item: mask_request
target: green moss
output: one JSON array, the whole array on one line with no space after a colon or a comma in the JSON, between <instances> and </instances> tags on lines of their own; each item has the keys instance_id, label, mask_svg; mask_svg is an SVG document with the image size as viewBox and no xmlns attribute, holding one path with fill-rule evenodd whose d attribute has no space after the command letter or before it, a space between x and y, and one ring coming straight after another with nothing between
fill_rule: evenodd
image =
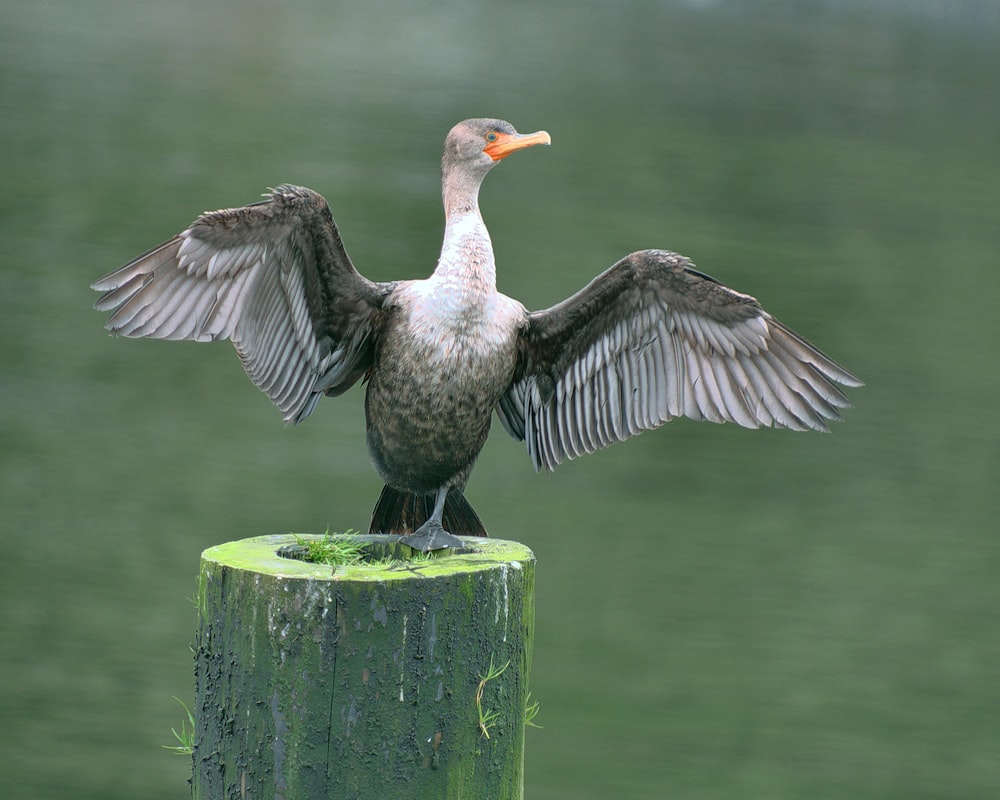
<instances>
[{"instance_id":1,"label":"green moss","mask_svg":"<svg viewBox=\"0 0 1000 800\"><path fill-rule=\"evenodd\" d=\"M459 583L459 589L466 601L466 602L472 603L474 588L474 582L467 576Z\"/></svg>"},{"instance_id":2,"label":"green moss","mask_svg":"<svg viewBox=\"0 0 1000 800\"><path fill-rule=\"evenodd\" d=\"M196 581L196 589L192 600L197 610L200 617L204 616L206 605L206 588L207 578L205 566L201 565Z\"/></svg>"},{"instance_id":3,"label":"green moss","mask_svg":"<svg viewBox=\"0 0 1000 800\"><path fill-rule=\"evenodd\" d=\"M222 566L283 578L366 581L397 581L416 576L431 577L459 575L491 569L501 564L534 560L531 550L521 543L506 540L469 537L464 540L469 546L469 552L453 553L446 551L426 557L403 546L393 549L399 537L366 535L355 537L367 546L395 552L388 561L378 554L375 561L360 561L335 567L325 564L286 558L277 554L279 548L304 542L323 542L324 534L280 534L252 538L221 544L203 552L203 563L214 562ZM471 599L474 584L466 579L459 585L464 596Z\"/></svg>"}]
</instances>

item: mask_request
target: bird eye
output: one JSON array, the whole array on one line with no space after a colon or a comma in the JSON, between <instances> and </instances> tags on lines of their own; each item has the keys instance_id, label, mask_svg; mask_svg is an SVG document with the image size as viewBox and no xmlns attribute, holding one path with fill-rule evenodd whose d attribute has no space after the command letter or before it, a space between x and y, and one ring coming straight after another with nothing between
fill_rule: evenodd
<instances>
[{"instance_id":1,"label":"bird eye","mask_svg":"<svg viewBox=\"0 0 1000 800\"><path fill-rule=\"evenodd\" d=\"M492 132L487 133L485 137L486 141L492 143L498 141L498 134L494 131L490 131Z\"/></svg>"}]
</instances>

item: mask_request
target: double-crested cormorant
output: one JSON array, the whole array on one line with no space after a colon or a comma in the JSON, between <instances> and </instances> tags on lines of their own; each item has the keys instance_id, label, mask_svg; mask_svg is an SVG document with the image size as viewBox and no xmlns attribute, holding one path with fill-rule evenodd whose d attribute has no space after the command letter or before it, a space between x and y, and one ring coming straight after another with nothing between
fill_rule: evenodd
<instances>
[{"instance_id":1,"label":"double-crested cormorant","mask_svg":"<svg viewBox=\"0 0 1000 800\"><path fill-rule=\"evenodd\" d=\"M482 179L499 161L517 150L551 142L548 133L519 134L507 121L471 118L454 126L444 142L442 178L446 226L439 264L428 279L375 284L361 275L350 261L326 200L310 189L284 184L250 206L204 213L182 232L92 285L104 293L94 307L112 312L106 328L124 336L199 341L231 339L250 379L271 398L288 422L305 420L323 394L337 396L366 376L367 444L376 468L386 483L373 514L371 532L406 534L405 542L422 551L462 545L453 534L487 534L462 492L489 431L494 410L510 435L525 442L534 467L547 469L678 417L821 431L851 403L837 385L861 386L854 376L763 310L756 299L728 288L694 268L690 260L670 251L646 250L626 256L569 299L536 313L496 290L494 253L477 201Z\"/></svg>"}]
</instances>

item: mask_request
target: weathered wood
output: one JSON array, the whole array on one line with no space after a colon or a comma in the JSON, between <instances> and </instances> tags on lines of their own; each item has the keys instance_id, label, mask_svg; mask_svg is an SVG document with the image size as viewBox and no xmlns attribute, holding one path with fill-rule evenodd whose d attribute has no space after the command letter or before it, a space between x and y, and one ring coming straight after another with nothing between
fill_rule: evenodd
<instances>
[{"instance_id":1,"label":"weathered wood","mask_svg":"<svg viewBox=\"0 0 1000 800\"><path fill-rule=\"evenodd\" d=\"M196 650L196 727L192 786L194 798L375 800L465 798L504 800L523 797L524 719L533 630L534 555L523 544L493 539L467 539L473 552L388 564L333 567L278 557L278 548L295 542L293 536L268 536L224 544L203 552L198 597L200 620ZM412 558L410 549L394 544L396 537L365 536L366 549L377 557ZM477 691L491 665L508 669L484 686L477 706ZM498 712L485 736L480 725L480 712Z\"/></svg>"}]
</instances>

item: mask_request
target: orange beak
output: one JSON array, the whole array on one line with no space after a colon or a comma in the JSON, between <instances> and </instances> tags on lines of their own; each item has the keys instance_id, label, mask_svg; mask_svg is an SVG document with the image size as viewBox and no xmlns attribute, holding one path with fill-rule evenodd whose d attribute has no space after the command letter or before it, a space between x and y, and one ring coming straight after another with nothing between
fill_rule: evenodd
<instances>
[{"instance_id":1,"label":"orange beak","mask_svg":"<svg viewBox=\"0 0 1000 800\"><path fill-rule=\"evenodd\" d=\"M484 152L491 157L494 161L498 161L518 150L538 145L551 145L551 136L544 130L528 134L508 134L498 133L496 141L491 142L484 148Z\"/></svg>"}]
</instances>

